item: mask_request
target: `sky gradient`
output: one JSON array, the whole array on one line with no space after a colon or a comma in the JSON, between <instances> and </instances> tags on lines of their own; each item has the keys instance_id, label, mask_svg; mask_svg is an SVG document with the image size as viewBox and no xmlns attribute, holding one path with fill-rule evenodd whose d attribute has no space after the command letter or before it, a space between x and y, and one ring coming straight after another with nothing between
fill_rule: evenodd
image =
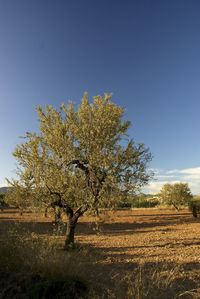
<instances>
[{"instance_id":1,"label":"sky gradient","mask_svg":"<svg viewBox=\"0 0 200 299\"><path fill-rule=\"evenodd\" d=\"M13 177L16 165L12 152L26 131L37 131L37 116L35 110L36 105L52 104L57 107L62 103L71 100L78 104L84 91L88 91L90 96L109 92L113 92L113 101L126 108L126 118L132 121L132 126L129 132L131 137L149 147L154 157L150 166L156 173L155 179L146 190L150 192L157 192L164 182L188 181L193 193L200 193L200 140L199 136L200 120L200 2L192 0L145 1L91 0L64 1L26 0L0 0L0 141L0 185L5 185L4 177Z\"/></svg>"}]
</instances>

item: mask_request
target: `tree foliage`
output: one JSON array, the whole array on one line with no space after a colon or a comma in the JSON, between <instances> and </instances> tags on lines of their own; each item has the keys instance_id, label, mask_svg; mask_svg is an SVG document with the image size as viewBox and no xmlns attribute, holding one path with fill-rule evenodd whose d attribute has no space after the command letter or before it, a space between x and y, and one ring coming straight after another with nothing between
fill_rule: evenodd
<instances>
[{"instance_id":1,"label":"tree foliage","mask_svg":"<svg viewBox=\"0 0 200 299\"><path fill-rule=\"evenodd\" d=\"M124 109L111 101L111 96L105 93L104 97L98 96L94 97L92 103L89 102L87 93L85 93L81 102L77 110L75 110L73 103L66 105L62 104L59 110L49 105L44 109L37 107L40 125L40 133L27 133L25 137L25 141L17 146L14 155L19 162L20 174L20 180L28 180L32 190L36 190L37 195L35 197L37 203L44 206L51 205L56 205L62 207L65 211L71 224L69 225L74 228L80 215L89 209L96 209L103 202L109 204L116 199L121 194L126 194L130 192L134 192L147 183L151 175L147 170L148 163L151 159L151 154L144 144L136 144L133 140L128 138L127 132L131 122L124 120ZM73 210L76 206L77 210Z\"/></svg>"},{"instance_id":2,"label":"tree foliage","mask_svg":"<svg viewBox=\"0 0 200 299\"><path fill-rule=\"evenodd\" d=\"M2 211L5 206L5 194L4 193L0 193L0 208Z\"/></svg>"},{"instance_id":3,"label":"tree foliage","mask_svg":"<svg viewBox=\"0 0 200 299\"><path fill-rule=\"evenodd\" d=\"M189 202L188 204L189 208L189 209L192 213L192 214L195 218L198 217L198 216L200 212L200 195L195 195L197 196L193 196Z\"/></svg>"},{"instance_id":4,"label":"tree foliage","mask_svg":"<svg viewBox=\"0 0 200 299\"><path fill-rule=\"evenodd\" d=\"M181 208L179 207L181 206L188 205L188 203L191 199L192 197L190 189L187 183L177 183L173 184L164 184L160 192L160 196L163 203L174 206L177 209Z\"/></svg>"}]
</instances>

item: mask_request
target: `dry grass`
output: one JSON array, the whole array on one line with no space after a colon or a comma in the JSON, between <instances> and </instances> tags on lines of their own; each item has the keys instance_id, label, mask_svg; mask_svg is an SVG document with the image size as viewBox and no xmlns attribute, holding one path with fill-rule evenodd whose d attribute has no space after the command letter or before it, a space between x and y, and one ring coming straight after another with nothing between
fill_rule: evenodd
<instances>
[{"instance_id":1,"label":"dry grass","mask_svg":"<svg viewBox=\"0 0 200 299\"><path fill-rule=\"evenodd\" d=\"M52 224L52 217L46 218L34 213L25 213L21 218L15 210L7 210L0 214L0 233L2 246L10 242L8 237L6 242L6 232L11 231L17 239L17 246L12 249L15 253L13 263L9 255L4 267L12 264L16 267L15 257L21 245L18 255L18 266L24 262L27 271L39 271L51 276L64 277L70 274L81 277L88 282L90 289L89 298L133 298L137 299L150 298L168 299L175 298L200 298L199 280L200 274L200 223L198 219L194 219L186 209L179 212L172 210L146 209L139 209L132 211L126 211L106 212L102 213L99 223L99 230L96 232L95 218L91 216L82 217L77 228L77 240L81 247L73 252L66 252L62 250L64 227L58 234ZM20 252L24 252L21 261Z\"/></svg>"}]
</instances>

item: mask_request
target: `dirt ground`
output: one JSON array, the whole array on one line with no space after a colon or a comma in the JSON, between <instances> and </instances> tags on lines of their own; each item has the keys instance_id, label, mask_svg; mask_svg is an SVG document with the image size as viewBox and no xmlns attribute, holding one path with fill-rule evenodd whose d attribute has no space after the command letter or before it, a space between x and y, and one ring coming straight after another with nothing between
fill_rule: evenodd
<instances>
[{"instance_id":1,"label":"dirt ground","mask_svg":"<svg viewBox=\"0 0 200 299\"><path fill-rule=\"evenodd\" d=\"M193 218L191 214L186 209L179 212L172 210L146 209L137 209L139 210L127 211L118 211L111 213L110 217L104 217L108 221L100 226L101 232L99 236L92 234L83 234L81 228L78 233L78 239L80 242L84 242L92 244L96 247L102 248L105 253L106 251L106 261L110 259L125 263L136 262L158 262L162 261L180 263L196 263L200 262L200 220ZM82 218L81 224L87 226L89 218Z\"/></svg>"},{"instance_id":2,"label":"dirt ground","mask_svg":"<svg viewBox=\"0 0 200 299\"><path fill-rule=\"evenodd\" d=\"M174 211L176 210L156 209L143 209L112 211L102 211L98 224L99 228L96 231L95 217L87 215L82 217L79 222L76 233L76 240L80 243L93 249L100 253L101 258L98 259L97 263L104 268L102 273L106 282L106 271L111 272L115 275L123 276L127 273L132 271L136 266L144 264L153 269L158 266L168 265L174 269L181 266L183 275L188 278L198 278L200 274L200 218L195 219L188 210ZM22 223L25 229L38 234L52 236L54 229L51 215L47 219L41 215L30 213L26 213L21 217L16 210L6 210L0 213L0 235L15 222ZM64 241L64 236L60 236L61 241ZM103 280L102 275L99 279Z\"/></svg>"}]
</instances>

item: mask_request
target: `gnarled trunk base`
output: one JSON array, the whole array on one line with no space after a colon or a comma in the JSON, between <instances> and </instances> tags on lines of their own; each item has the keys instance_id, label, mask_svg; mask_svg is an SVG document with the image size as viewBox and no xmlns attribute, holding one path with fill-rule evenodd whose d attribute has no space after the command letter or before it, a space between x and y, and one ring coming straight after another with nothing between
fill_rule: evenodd
<instances>
[{"instance_id":1,"label":"gnarled trunk base","mask_svg":"<svg viewBox=\"0 0 200 299\"><path fill-rule=\"evenodd\" d=\"M75 230L77 222L73 223L75 222L71 219L69 219L67 225L67 229L65 243L65 247L63 248L67 249L73 246L74 244L74 238Z\"/></svg>"},{"instance_id":2,"label":"gnarled trunk base","mask_svg":"<svg viewBox=\"0 0 200 299\"><path fill-rule=\"evenodd\" d=\"M47 218L48 218L48 208L46 206L44 213L44 217Z\"/></svg>"},{"instance_id":3,"label":"gnarled trunk base","mask_svg":"<svg viewBox=\"0 0 200 299\"><path fill-rule=\"evenodd\" d=\"M88 209L88 205L83 206L79 207L74 213L73 211L69 206L65 205L65 210L68 218L67 229L65 244L65 249L67 249L73 247L74 243L74 234L75 230L79 217L83 215Z\"/></svg>"}]
</instances>

